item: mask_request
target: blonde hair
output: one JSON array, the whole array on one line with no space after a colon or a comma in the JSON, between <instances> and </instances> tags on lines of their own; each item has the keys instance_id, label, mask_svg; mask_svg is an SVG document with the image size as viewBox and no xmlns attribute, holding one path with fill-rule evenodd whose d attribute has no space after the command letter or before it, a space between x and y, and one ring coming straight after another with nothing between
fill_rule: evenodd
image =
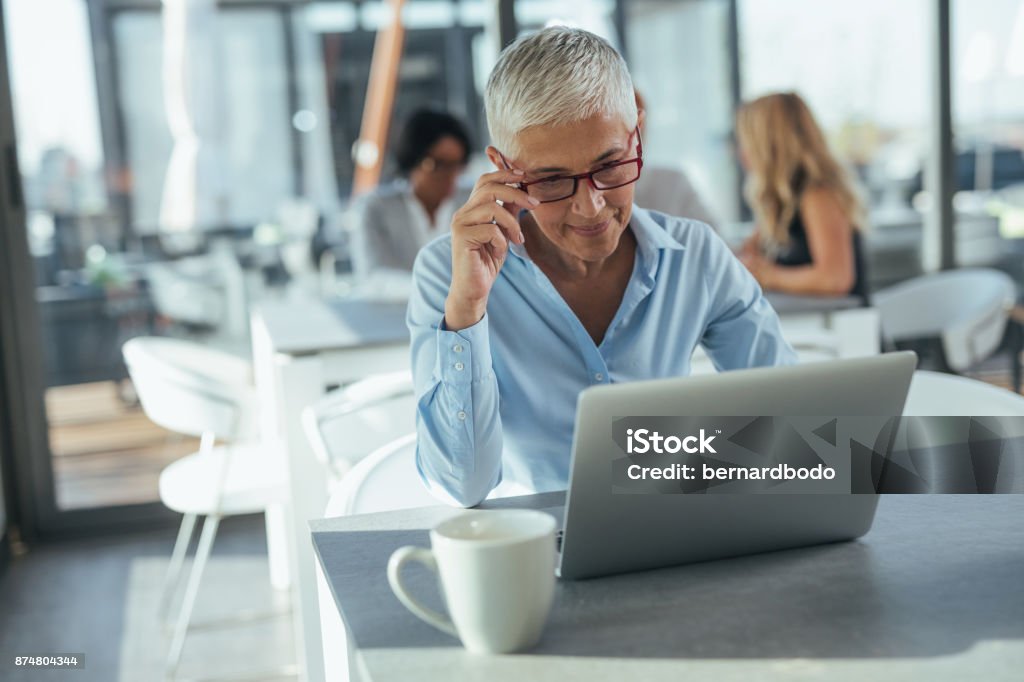
<instances>
[{"instance_id":1,"label":"blonde hair","mask_svg":"<svg viewBox=\"0 0 1024 682\"><path fill-rule=\"evenodd\" d=\"M752 208L763 238L783 246L789 242L789 226L798 210L801 192L808 189L825 189L831 192L855 230L864 228L864 214L862 204L852 180L830 150L824 135L804 100L795 93L777 93L764 96L744 104L737 112L736 131L738 143L745 154L750 167L750 175L745 187L746 197Z\"/></svg>"},{"instance_id":2,"label":"blonde hair","mask_svg":"<svg viewBox=\"0 0 1024 682\"><path fill-rule=\"evenodd\" d=\"M502 52L487 82L484 99L487 122L494 145L507 154L517 155L516 136L524 129L540 125L558 125L578 122L599 114L619 116L630 130L636 126L638 114L631 79L623 57L605 40L585 30L563 26L554 26L519 38Z\"/></svg>"}]
</instances>

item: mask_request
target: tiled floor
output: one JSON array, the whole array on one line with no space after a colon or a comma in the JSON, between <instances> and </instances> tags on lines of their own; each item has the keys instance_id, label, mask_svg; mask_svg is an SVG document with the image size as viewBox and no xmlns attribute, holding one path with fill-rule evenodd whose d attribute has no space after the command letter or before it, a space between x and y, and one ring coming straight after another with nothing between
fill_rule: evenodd
<instances>
[{"instance_id":1,"label":"tiled floor","mask_svg":"<svg viewBox=\"0 0 1024 682\"><path fill-rule=\"evenodd\" d=\"M155 682L162 679L163 663L170 641L156 620L157 599L174 538L174 530L40 546L13 561L0 581L0 650L6 658L17 653L85 653L84 670L16 670L8 660L0 661L0 680L11 682L87 681L92 682ZM197 625L186 642L180 669L181 680L209 679L282 668L294 663L294 650L286 597L269 587L263 516L228 518L222 525L201 590L193 623ZM224 619L249 614L259 617L250 622L225 624ZM289 680L293 676L269 674L258 679Z\"/></svg>"}]
</instances>

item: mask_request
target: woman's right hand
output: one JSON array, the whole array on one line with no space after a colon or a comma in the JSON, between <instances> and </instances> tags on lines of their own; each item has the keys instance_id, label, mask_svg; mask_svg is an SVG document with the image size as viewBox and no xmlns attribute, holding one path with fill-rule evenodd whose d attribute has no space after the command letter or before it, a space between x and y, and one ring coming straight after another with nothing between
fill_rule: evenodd
<instances>
[{"instance_id":1,"label":"woman's right hand","mask_svg":"<svg viewBox=\"0 0 1024 682\"><path fill-rule=\"evenodd\" d=\"M452 240L452 280L445 306L445 324L448 330L457 331L476 324L484 316L489 293L506 259L510 241L523 245L525 238L517 218L520 207L532 208L540 203L523 191L509 185L523 181L523 172L519 170L500 170L482 175L478 180L468 201L454 214L451 226Z\"/></svg>"}]
</instances>

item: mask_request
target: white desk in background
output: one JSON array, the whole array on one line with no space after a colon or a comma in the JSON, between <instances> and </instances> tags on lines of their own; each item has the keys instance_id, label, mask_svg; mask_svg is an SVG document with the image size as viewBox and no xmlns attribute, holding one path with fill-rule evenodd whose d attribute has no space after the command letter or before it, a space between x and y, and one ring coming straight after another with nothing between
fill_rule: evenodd
<instances>
[{"instance_id":1,"label":"white desk in background","mask_svg":"<svg viewBox=\"0 0 1024 682\"><path fill-rule=\"evenodd\" d=\"M861 299L857 297L842 297L838 298L767 293L766 297L779 315L783 334L795 349L801 362L819 361L875 355L880 352L880 323L877 309L863 306ZM692 374L706 374L715 372L711 360L699 346L691 359Z\"/></svg>"},{"instance_id":2,"label":"white desk in background","mask_svg":"<svg viewBox=\"0 0 1024 682\"><path fill-rule=\"evenodd\" d=\"M780 317L787 338L797 338L802 334L825 332L831 337L835 346L836 357L841 358L859 357L878 354L880 350L880 326L878 310L870 307L864 307L860 297L841 297L799 296L770 292L765 295Z\"/></svg>"},{"instance_id":3,"label":"white desk in background","mask_svg":"<svg viewBox=\"0 0 1024 682\"><path fill-rule=\"evenodd\" d=\"M409 338L404 321L406 304L347 300L328 301L307 296L261 304L251 317L254 368L265 436L280 441L281 455L287 459L289 498L284 516L284 547L270 547L272 576L278 587L290 577L296 646L301 681L322 682L324 676L313 555L309 537L308 521L322 516L328 499L327 474L308 446L300 418L304 408L319 399L329 387L345 384L375 373L394 371L409 366Z\"/></svg>"}]
</instances>

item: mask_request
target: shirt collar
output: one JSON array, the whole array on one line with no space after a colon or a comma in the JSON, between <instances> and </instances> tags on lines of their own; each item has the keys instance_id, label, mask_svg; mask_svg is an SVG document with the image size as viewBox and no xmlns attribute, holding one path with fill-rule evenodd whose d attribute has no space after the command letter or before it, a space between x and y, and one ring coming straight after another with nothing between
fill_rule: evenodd
<instances>
[{"instance_id":1,"label":"shirt collar","mask_svg":"<svg viewBox=\"0 0 1024 682\"><path fill-rule=\"evenodd\" d=\"M667 231L653 219L648 211L639 207L634 204L631 215L630 224L637 242L639 252L644 268L651 275L658 264L658 252L665 249L684 250L684 246L669 235ZM509 252L524 261L531 261L524 246L512 243Z\"/></svg>"}]
</instances>

